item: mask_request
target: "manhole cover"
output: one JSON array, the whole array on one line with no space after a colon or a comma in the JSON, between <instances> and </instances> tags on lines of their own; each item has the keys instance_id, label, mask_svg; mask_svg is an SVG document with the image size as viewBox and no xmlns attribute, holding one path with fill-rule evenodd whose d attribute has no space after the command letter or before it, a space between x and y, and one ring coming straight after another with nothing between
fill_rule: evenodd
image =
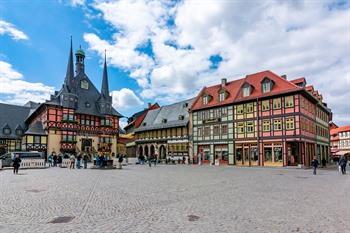
<instances>
[{"instance_id":1,"label":"manhole cover","mask_svg":"<svg viewBox=\"0 0 350 233\"><path fill-rule=\"evenodd\" d=\"M191 221L196 221L201 217L194 215L188 215L188 220Z\"/></svg>"},{"instance_id":2,"label":"manhole cover","mask_svg":"<svg viewBox=\"0 0 350 233\"><path fill-rule=\"evenodd\" d=\"M307 179L309 177L305 177L299 176L295 178L303 179Z\"/></svg>"},{"instance_id":3,"label":"manhole cover","mask_svg":"<svg viewBox=\"0 0 350 233\"><path fill-rule=\"evenodd\" d=\"M43 191L44 190L33 189L29 189L25 191L27 192L38 193Z\"/></svg>"},{"instance_id":4,"label":"manhole cover","mask_svg":"<svg viewBox=\"0 0 350 233\"><path fill-rule=\"evenodd\" d=\"M57 224L58 223L66 223L70 222L75 218L71 216L60 216L62 217L57 217L50 221L49 223Z\"/></svg>"}]
</instances>

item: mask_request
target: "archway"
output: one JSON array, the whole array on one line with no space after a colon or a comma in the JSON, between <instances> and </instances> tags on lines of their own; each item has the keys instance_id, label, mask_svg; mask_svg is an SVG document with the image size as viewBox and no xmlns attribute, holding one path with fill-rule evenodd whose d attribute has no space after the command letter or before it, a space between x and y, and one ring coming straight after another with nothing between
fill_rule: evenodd
<instances>
[{"instance_id":1,"label":"archway","mask_svg":"<svg viewBox=\"0 0 350 233\"><path fill-rule=\"evenodd\" d=\"M148 158L149 154L149 152L147 144L144 148L144 152L145 156L147 156Z\"/></svg>"},{"instance_id":2,"label":"archway","mask_svg":"<svg viewBox=\"0 0 350 233\"><path fill-rule=\"evenodd\" d=\"M166 149L164 145L161 145L159 149L159 153L160 159L166 159Z\"/></svg>"},{"instance_id":3,"label":"archway","mask_svg":"<svg viewBox=\"0 0 350 233\"><path fill-rule=\"evenodd\" d=\"M153 155L151 156L155 155L155 149L154 145L151 145L150 148L150 155Z\"/></svg>"}]
</instances>

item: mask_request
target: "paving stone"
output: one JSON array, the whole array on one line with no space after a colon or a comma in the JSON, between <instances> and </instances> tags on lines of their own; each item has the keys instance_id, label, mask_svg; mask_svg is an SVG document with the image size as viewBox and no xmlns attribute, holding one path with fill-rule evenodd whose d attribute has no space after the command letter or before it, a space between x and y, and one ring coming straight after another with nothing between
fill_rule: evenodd
<instances>
[{"instance_id":1,"label":"paving stone","mask_svg":"<svg viewBox=\"0 0 350 233\"><path fill-rule=\"evenodd\" d=\"M350 175L341 176L336 170L319 170L315 177L310 170L270 168L247 168L177 165L161 165L154 167L131 165L122 170L96 170L90 169L74 170L54 168L25 171L25 176L13 175L11 170L0 171L0 233L15 232L137 232L189 232L194 233L201 232L284 232L348 232L348 219L344 216L350 216L350 201L348 197L350 190ZM49 222L65 222L55 224Z\"/></svg>"}]
</instances>

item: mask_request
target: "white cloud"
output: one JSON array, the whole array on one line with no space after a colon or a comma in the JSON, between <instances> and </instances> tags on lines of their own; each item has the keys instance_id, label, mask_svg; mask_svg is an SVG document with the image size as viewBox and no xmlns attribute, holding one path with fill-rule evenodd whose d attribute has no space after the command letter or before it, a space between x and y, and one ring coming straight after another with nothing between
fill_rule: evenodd
<instances>
[{"instance_id":1,"label":"white cloud","mask_svg":"<svg viewBox=\"0 0 350 233\"><path fill-rule=\"evenodd\" d=\"M322 94L334 113L335 122L350 124L350 102L339 102L350 98L349 88L350 60L350 15L349 4L341 5L331 1L204 1L199 4L195 1L176 2L171 5L164 1L120 1L114 2L98 0L92 6L101 12L104 18L117 32L108 40L104 40L92 33L87 33L84 37L91 49L98 52L102 57L104 49L108 50L108 56L110 64L130 72L132 78L136 79L142 90L140 94L143 98L155 99L161 102L173 101L195 95L202 86L217 83L223 77L237 78L252 73L268 69L280 74L286 74L290 78L305 76L309 84L313 84ZM217 69L210 69L209 57L218 54L224 59ZM152 45L153 56L140 52L138 48L145 46L148 42ZM173 20L174 24L168 24L169 20Z\"/></svg>"},{"instance_id":2,"label":"white cloud","mask_svg":"<svg viewBox=\"0 0 350 233\"><path fill-rule=\"evenodd\" d=\"M113 107L114 107L119 110L124 110L141 106L143 105L143 103L135 93L131 90L127 88L124 88L118 91L112 91L111 93L113 101Z\"/></svg>"},{"instance_id":3,"label":"white cloud","mask_svg":"<svg viewBox=\"0 0 350 233\"><path fill-rule=\"evenodd\" d=\"M17 71L12 68L11 64L0 60L0 101L2 102L18 104L23 104L28 101L43 102L54 92L54 87L47 86L41 83L34 83L28 82L23 80L23 75Z\"/></svg>"},{"instance_id":4,"label":"white cloud","mask_svg":"<svg viewBox=\"0 0 350 233\"><path fill-rule=\"evenodd\" d=\"M127 124L127 119L125 118L121 118L119 121L120 128L124 128L128 123Z\"/></svg>"},{"instance_id":5,"label":"white cloud","mask_svg":"<svg viewBox=\"0 0 350 233\"><path fill-rule=\"evenodd\" d=\"M27 40L29 39L27 35L23 32L16 28L15 25L14 25L3 20L0 20L0 35L8 34L9 35L15 40Z\"/></svg>"},{"instance_id":6,"label":"white cloud","mask_svg":"<svg viewBox=\"0 0 350 233\"><path fill-rule=\"evenodd\" d=\"M74 7L79 6L83 6L85 4L86 0L70 0L70 5Z\"/></svg>"}]
</instances>

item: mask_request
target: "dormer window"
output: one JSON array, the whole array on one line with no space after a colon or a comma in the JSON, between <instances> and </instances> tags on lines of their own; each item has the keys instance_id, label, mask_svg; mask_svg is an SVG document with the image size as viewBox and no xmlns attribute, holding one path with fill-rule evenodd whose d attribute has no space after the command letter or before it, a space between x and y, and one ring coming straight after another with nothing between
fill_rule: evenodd
<instances>
[{"instance_id":1,"label":"dormer window","mask_svg":"<svg viewBox=\"0 0 350 233\"><path fill-rule=\"evenodd\" d=\"M85 90L89 89L89 84L87 80L82 80L80 83L80 87L83 89L87 89Z\"/></svg>"},{"instance_id":2,"label":"dormer window","mask_svg":"<svg viewBox=\"0 0 350 233\"><path fill-rule=\"evenodd\" d=\"M184 115L179 115L178 119L180 120L184 120Z\"/></svg>"},{"instance_id":3,"label":"dormer window","mask_svg":"<svg viewBox=\"0 0 350 233\"><path fill-rule=\"evenodd\" d=\"M23 134L23 130L21 129L17 129L16 132L17 135L22 135Z\"/></svg>"},{"instance_id":4,"label":"dormer window","mask_svg":"<svg viewBox=\"0 0 350 233\"><path fill-rule=\"evenodd\" d=\"M167 123L167 119L162 119L162 123Z\"/></svg>"},{"instance_id":5,"label":"dormer window","mask_svg":"<svg viewBox=\"0 0 350 233\"><path fill-rule=\"evenodd\" d=\"M267 77L265 77L262 81L262 91L263 93L267 93L271 91L272 90L273 82L272 80Z\"/></svg>"},{"instance_id":6,"label":"dormer window","mask_svg":"<svg viewBox=\"0 0 350 233\"><path fill-rule=\"evenodd\" d=\"M226 93L223 91L219 93L219 100L220 102L224 101L226 97Z\"/></svg>"},{"instance_id":7,"label":"dormer window","mask_svg":"<svg viewBox=\"0 0 350 233\"><path fill-rule=\"evenodd\" d=\"M209 101L209 97L208 96L204 96L202 97L203 105L207 105Z\"/></svg>"},{"instance_id":8,"label":"dormer window","mask_svg":"<svg viewBox=\"0 0 350 233\"><path fill-rule=\"evenodd\" d=\"M264 82L262 85L262 89L263 93L266 93L271 91L271 82Z\"/></svg>"},{"instance_id":9,"label":"dormer window","mask_svg":"<svg viewBox=\"0 0 350 233\"><path fill-rule=\"evenodd\" d=\"M251 91L251 87L249 86L244 86L243 89L243 97L245 97L249 96Z\"/></svg>"},{"instance_id":10,"label":"dormer window","mask_svg":"<svg viewBox=\"0 0 350 233\"><path fill-rule=\"evenodd\" d=\"M188 103L184 103L183 106L184 108L188 107Z\"/></svg>"},{"instance_id":11,"label":"dormer window","mask_svg":"<svg viewBox=\"0 0 350 233\"><path fill-rule=\"evenodd\" d=\"M145 126L148 124L145 122L143 122L142 125Z\"/></svg>"},{"instance_id":12,"label":"dormer window","mask_svg":"<svg viewBox=\"0 0 350 233\"><path fill-rule=\"evenodd\" d=\"M5 127L4 129L3 127L3 134L7 135L11 134L11 129L9 127Z\"/></svg>"}]
</instances>

